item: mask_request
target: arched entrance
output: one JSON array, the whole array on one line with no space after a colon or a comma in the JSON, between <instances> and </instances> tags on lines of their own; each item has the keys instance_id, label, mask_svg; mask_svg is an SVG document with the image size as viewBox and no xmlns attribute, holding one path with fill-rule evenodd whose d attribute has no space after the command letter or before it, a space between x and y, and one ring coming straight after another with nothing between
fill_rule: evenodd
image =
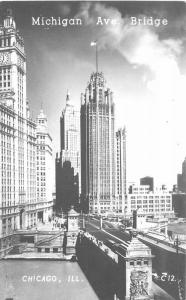
<instances>
[{"instance_id":1,"label":"arched entrance","mask_svg":"<svg viewBox=\"0 0 186 300\"><path fill-rule=\"evenodd\" d=\"M43 223L43 211L39 211L37 214L38 221Z\"/></svg>"}]
</instances>

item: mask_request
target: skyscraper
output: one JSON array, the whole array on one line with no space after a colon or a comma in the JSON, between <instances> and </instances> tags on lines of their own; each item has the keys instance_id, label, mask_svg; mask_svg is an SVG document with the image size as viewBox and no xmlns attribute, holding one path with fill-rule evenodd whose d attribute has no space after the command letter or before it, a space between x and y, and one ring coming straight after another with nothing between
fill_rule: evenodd
<instances>
[{"instance_id":1,"label":"skyscraper","mask_svg":"<svg viewBox=\"0 0 186 300\"><path fill-rule=\"evenodd\" d=\"M110 211L117 211L117 205L115 197L115 117L113 95L110 89L106 88L106 84L103 73L97 72L91 74L90 80L86 89L85 94L82 94L81 99L81 165L82 197L81 199L84 210L88 210L92 213L104 213Z\"/></svg>"},{"instance_id":2,"label":"skyscraper","mask_svg":"<svg viewBox=\"0 0 186 300\"><path fill-rule=\"evenodd\" d=\"M62 161L62 163L65 161L70 161L71 165L74 169L74 175L78 175L80 179L80 114L78 110L73 106L70 100L70 95L67 91L66 102L66 104L65 108L62 112L62 116L60 118L60 149Z\"/></svg>"},{"instance_id":3,"label":"skyscraper","mask_svg":"<svg viewBox=\"0 0 186 300\"><path fill-rule=\"evenodd\" d=\"M60 153L56 158L56 208L59 212L61 209L66 212L70 209L71 205L73 205L77 208L79 201L79 194L81 190L80 181L81 183L80 162L80 114L78 110L73 106L71 102L69 93L67 93L66 100L66 105L62 113L60 120Z\"/></svg>"},{"instance_id":4,"label":"skyscraper","mask_svg":"<svg viewBox=\"0 0 186 300\"><path fill-rule=\"evenodd\" d=\"M124 212L125 206L127 205L126 200L126 192L127 194L126 187L126 131L124 127L123 129L119 129L116 133L116 189L118 197L118 212Z\"/></svg>"},{"instance_id":5,"label":"skyscraper","mask_svg":"<svg viewBox=\"0 0 186 300\"><path fill-rule=\"evenodd\" d=\"M0 116L1 120L0 143L1 144L0 151L1 162L0 181L0 236L5 236L10 234L14 230L36 224L37 220L36 187L36 124L31 119L29 115L29 108L26 99L26 58L24 48L24 41L16 27L14 19L10 10L4 19L3 23L0 27ZM6 248L6 240L3 239L2 243L5 243L4 247Z\"/></svg>"},{"instance_id":6,"label":"skyscraper","mask_svg":"<svg viewBox=\"0 0 186 300\"><path fill-rule=\"evenodd\" d=\"M36 130L37 142L37 160L36 158L37 164L37 214L38 220L46 222L52 216L53 208L53 200L52 195L54 184L54 171L52 155L52 139L49 133L48 126L47 117L41 108L40 113L37 117L37 126Z\"/></svg>"},{"instance_id":7,"label":"skyscraper","mask_svg":"<svg viewBox=\"0 0 186 300\"><path fill-rule=\"evenodd\" d=\"M182 164L182 174L178 174L177 177L177 181L178 191L186 193L186 157Z\"/></svg>"}]
</instances>

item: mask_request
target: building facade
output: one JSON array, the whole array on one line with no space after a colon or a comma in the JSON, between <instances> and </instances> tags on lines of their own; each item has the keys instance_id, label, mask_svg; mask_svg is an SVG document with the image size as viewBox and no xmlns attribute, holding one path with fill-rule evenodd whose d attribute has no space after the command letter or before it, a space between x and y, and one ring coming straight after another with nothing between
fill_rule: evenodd
<instances>
[{"instance_id":1,"label":"building facade","mask_svg":"<svg viewBox=\"0 0 186 300\"><path fill-rule=\"evenodd\" d=\"M71 102L69 93L67 93L66 100L66 105L62 113L60 120L60 151L59 156L57 153L56 162L56 210L66 212L69 210L72 205L77 209L79 204L79 195L81 191L81 187L80 156L80 114L78 110L73 106Z\"/></svg>"},{"instance_id":2,"label":"building facade","mask_svg":"<svg viewBox=\"0 0 186 300\"><path fill-rule=\"evenodd\" d=\"M60 118L60 152L62 164L66 161L70 161L72 165L70 166L74 168L74 175L78 174L79 180L79 182L81 182L80 161L80 113L72 104L70 100L70 96L68 92L67 93L66 100L66 104L65 108L62 112L62 116Z\"/></svg>"},{"instance_id":3,"label":"building facade","mask_svg":"<svg viewBox=\"0 0 186 300\"><path fill-rule=\"evenodd\" d=\"M124 213L126 209L127 205L126 198L127 191L126 186L126 140L126 130L124 127L123 129L119 129L116 133L116 191L118 198L118 212L120 213Z\"/></svg>"},{"instance_id":4,"label":"building facade","mask_svg":"<svg viewBox=\"0 0 186 300\"><path fill-rule=\"evenodd\" d=\"M26 96L26 57L24 47L24 41L16 27L16 24L10 10L0 26L0 159L0 252L0 256L8 250L14 242L14 237L13 233L17 230L23 230L37 225L38 219L40 219L41 204L44 211L48 213L51 209L52 192L50 191L51 187L51 170L47 170L49 161L51 157L51 147L48 140L45 151L46 165L41 167L47 167L42 171L45 178L43 181L47 184L45 192L43 189L43 195L41 194L42 190L37 170L40 165L37 166L37 162L41 155L41 140L41 136L46 136L50 141L50 138L47 132L43 132L39 123L41 116L38 119L38 124L30 118L29 105ZM39 182L39 190L36 189Z\"/></svg>"},{"instance_id":5,"label":"building facade","mask_svg":"<svg viewBox=\"0 0 186 300\"><path fill-rule=\"evenodd\" d=\"M178 174L177 177L177 188L179 192L181 192L186 193L186 157L182 164L182 174Z\"/></svg>"},{"instance_id":6,"label":"building facade","mask_svg":"<svg viewBox=\"0 0 186 300\"><path fill-rule=\"evenodd\" d=\"M140 185L149 185L150 191L152 191L153 193L154 187L154 178L149 176L147 176L140 179Z\"/></svg>"},{"instance_id":7,"label":"building facade","mask_svg":"<svg viewBox=\"0 0 186 300\"><path fill-rule=\"evenodd\" d=\"M26 100L26 58L24 48L24 42L17 29L14 19L10 13L4 18L3 23L0 27L0 109L1 119L0 144L1 160L0 183L0 235L3 236L9 235L13 230L18 229L25 228L31 224L36 224L36 135L36 124L30 119L28 104Z\"/></svg>"},{"instance_id":8,"label":"building facade","mask_svg":"<svg viewBox=\"0 0 186 300\"><path fill-rule=\"evenodd\" d=\"M92 213L98 213L103 214L106 212L110 211L114 212L118 210L116 198L115 183L115 112L114 108L113 95L110 89L106 88L106 83L103 74L97 72L92 74L85 92L81 97L81 175L82 189L81 187L82 196L81 201L83 209Z\"/></svg>"},{"instance_id":9,"label":"building facade","mask_svg":"<svg viewBox=\"0 0 186 300\"><path fill-rule=\"evenodd\" d=\"M67 213L70 208L73 205L78 211L79 207L79 192L78 185L79 187L78 175L74 175L74 168L71 167L71 162L69 161L65 161L62 163L61 157L56 156L56 198L55 209L57 213L61 213L62 212Z\"/></svg>"},{"instance_id":10,"label":"building facade","mask_svg":"<svg viewBox=\"0 0 186 300\"><path fill-rule=\"evenodd\" d=\"M186 218L186 193L173 193L172 195L173 207L175 214L176 217L181 218Z\"/></svg>"},{"instance_id":11,"label":"building facade","mask_svg":"<svg viewBox=\"0 0 186 300\"><path fill-rule=\"evenodd\" d=\"M53 197L52 195L54 183L54 176L51 175L55 173L54 172L52 150L52 139L49 133L47 117L44 113L42 109L41 109L40 113L37 117L37 126L36 130L37 144L37 156L36 160L37 164L37 216L39 221L46 222L51 218L53 211Z\"/></svg>"},{"instance_id":12,"label":"building facade","mask_svg":"<svg viewBox=\"0 0 186 300\"><path fill-rule=\"evenodd\" d=\"M132 214L134 210L136 210L140 208L145 214L147 216L157 217L162 216L167 217L175 215L172 209L172 193L169 192L164 186L160 188L155 188L153 193L152 191L151 191L149 186L141 185L133 185L129 187L129 193L127 196L127 212L130 216Z\"/></svg>"}]
</instances>

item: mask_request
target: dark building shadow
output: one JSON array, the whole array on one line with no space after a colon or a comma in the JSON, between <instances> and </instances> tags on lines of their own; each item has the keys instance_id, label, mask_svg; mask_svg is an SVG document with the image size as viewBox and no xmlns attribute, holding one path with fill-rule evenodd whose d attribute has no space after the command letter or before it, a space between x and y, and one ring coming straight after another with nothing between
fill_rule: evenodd
<instances>
[{"instance_id":1,"label":"dark building shadow","mask_svg":"<svg viewBox=\"0 0 186 300\"><path fill-rule=\"evenodd\" d=\"M100 249L87 241L86 240L80 243L78 239L76 249L77 251L78 263L90 284L100 300L113 300L115 294L120 300L124 300L125 296L125 278L124 280L125 274L124 269L118 267L118 265L107 257Z\"/></svg>"},{"instance_id":2,"label":"dark building shadow","mask_svg":"<svg viewBox=\"0 0 186 300\"><path fill-rule=\"evenodd\" d=\"M75 168L71 167L71 161L65 161L62 166L60 159L56 158L56 203L55 208L57 213L62 211L66 213L66 212L70 210L71 206L73 206L77 211L79 204L79 178L78 174L74 176L74 169Z\"/></svg>"}]
</instances>

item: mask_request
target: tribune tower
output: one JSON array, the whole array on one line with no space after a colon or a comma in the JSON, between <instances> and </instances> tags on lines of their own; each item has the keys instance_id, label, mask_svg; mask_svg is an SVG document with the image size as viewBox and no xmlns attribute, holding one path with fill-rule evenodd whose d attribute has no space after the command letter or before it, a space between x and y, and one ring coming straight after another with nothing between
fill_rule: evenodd
<instances>
[{"instance_id":1,"label":"tribune tower","mask_svg":"<svg viewBox=\"0 0 186 300\"><path fill-rule=\"evenodd\" d=\"M92 74L85 92L81 97L81 159L82 203L83 207L93 213L99 213L103 214L109 211L116 211L115 186L115 113L114 108L113 95L110 89L106 88L106 85L103 73L97 72Z\"/></svg>"}]
</instances>

